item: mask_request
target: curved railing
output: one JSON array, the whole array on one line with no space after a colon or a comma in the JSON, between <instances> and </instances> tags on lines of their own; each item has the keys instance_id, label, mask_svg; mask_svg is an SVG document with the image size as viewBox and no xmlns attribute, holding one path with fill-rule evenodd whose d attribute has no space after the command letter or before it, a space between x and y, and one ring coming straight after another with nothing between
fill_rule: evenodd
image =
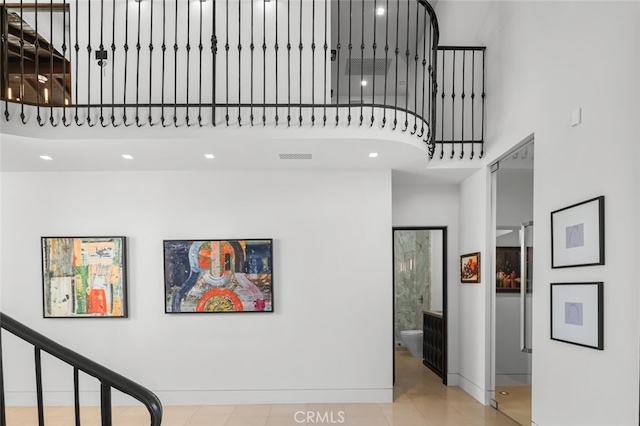
<instances>
[{"instance_id":1,"label":"curved railing","mask_svg":"<svg viewBox=\"0 0 640 426\"><path fill-rule=\"evenodd\" d=\"M426 0L214 0L195 2L184 0L104 0L98 1L55 0L13 5L3 2L2 79L5 118L59 127L78 126L237 126L368 125L389 126L423 139L433 156L437 143L464 144L484 143L483 136L470 140L453 136L446 141L450 122L449 107L437 101L439 86L444 99L444 76L457 66L444 70L443 51L438 49L439 29L435 12ZM478 72L462 68L457 73L475 81ZM480 107L466 105L453 115ZM438 137L437 126L443 127Z\"/></svg>"},{"instance_id":2,"label":"curved railing","mask_svg":"<svg viewBox=\"0 0 640 426\"><path fill-rule=\"evenodd\" d=\"M17 321L4 313L0 313L0 327L34 346L35 353L36 387L39 425L44 426L44 408L41 365L41 352L43 351L68 364L73 367L74 381L74 397L76 426L80 424L79 379L79 372L81 371L96 378L100 383L101 405L101 417L103 426L110 426L112 418L111 405L111 392L112 388L131 396L143 404L149 410L151 426L160 426L162 419L162 406L160 401L154 393L142 386L119 374L61 345ZM1 339L0 341L0 400L2 404L0 412L0 425L6 426L3 368L1 354Z\"/></svg>"}]
</instances>

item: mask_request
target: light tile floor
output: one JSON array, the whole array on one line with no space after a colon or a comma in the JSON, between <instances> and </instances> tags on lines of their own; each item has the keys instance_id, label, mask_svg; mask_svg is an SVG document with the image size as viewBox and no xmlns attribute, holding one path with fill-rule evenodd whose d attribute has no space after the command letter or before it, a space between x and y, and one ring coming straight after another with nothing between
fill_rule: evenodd
<instances>
[{"instance_id":1,"label":"light tile floor","mask_svg":"<svg viewBox=\"0 0 640 426\"><path fill-rule=\"evenodd\" d=\"M517 426L515 422L493 408L481 405L461 389L442 385L440 378L422 365L422 360L410 357L407 351L397 351L396 356L396 384L394 388L394 399L393 403L367 404L300 404L252 405L170 406L164 406L163 426L304 426L322 424L353 426ZM149 426L149 417L144 407L113 407L113 426ZM7 426L37 426L37 411L32 407L7 407ZM74 426L73 408L69 407L45 407L46 426ZM100 426L100 420L98 407L82 407L81 426ZM308 419L306 412L313 413Z\"/></svg>"}]
</instances>

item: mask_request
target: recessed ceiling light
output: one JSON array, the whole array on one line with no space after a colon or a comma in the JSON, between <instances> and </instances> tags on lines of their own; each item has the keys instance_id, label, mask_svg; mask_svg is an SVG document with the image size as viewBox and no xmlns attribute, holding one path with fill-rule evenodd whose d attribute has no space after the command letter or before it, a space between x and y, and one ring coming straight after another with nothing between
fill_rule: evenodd
<instances>
[{"instance_id":1,"label":"recessed ceiling light","mask_svg":"<svg viewBox=\"0 0 640 426\"><path fill-rule=\"evenodd\" d=\"M121 156L125 159L129 160L133 159L133 156L128 154L124 154Z\"/></svg>"},{"instance_id":2,"label":"recessed ceiling light","mask_svg":"<svg viewBox=\"0 0 640 426\"><path fill-rule=\"evenodd\" d=\"M361 83L362 86L366 86L367 85L367 81L366 80L362 80Z\"/></svg>"},{"instance_id":3,"label":"recessed ceiling light","mask_svg":"<svg viewBox=\"0 0 640 426\"><path fill-rule=\"evenodd\" d=\"M44 160L53 160L53 158L47 155L41 155L40 158Z\"/></svg>"},{"instance_id":4,"label":"recessed ceiling light","mask_svg":"<svg viewBox=\"0 0 640 426\"><path fill-rule=\"evenodd\" d=\"M209 159L213 159L216 157L212 154L205 154L205 156L204 154L205 158Z\"/></svg>"},{"instance_id":5,"label":"recessed ceiling light","mask_svg":"<svg viewBox=\"0 0 640 426\"><path fill-rule=\"evenodd\" d=\"M370 153L369 154L369 158L376 158L378 155L378 153L374 152Z\"/></svg>"},{"instance_id":6,"label":"recessed ceiling light","mask_svg":"<svg viewBox=\"0 0 640 426\"><path fill-rule=\"evenodd\" d=\"M49 80L48 79L46 76L42 75L38 75L37 78L39 83L45 83Z\"/></svg>"},{"instance_id":7,"label":"recessed ceiling light","mask_svg":"<svg viewBox=\"0 0 640 426\"><path fill-rule=\"evenodd\" d=\"M376 11L377 15L380 16L384 15L385 11L384 7L378 7Z\"/></svg>"}]
</instances>

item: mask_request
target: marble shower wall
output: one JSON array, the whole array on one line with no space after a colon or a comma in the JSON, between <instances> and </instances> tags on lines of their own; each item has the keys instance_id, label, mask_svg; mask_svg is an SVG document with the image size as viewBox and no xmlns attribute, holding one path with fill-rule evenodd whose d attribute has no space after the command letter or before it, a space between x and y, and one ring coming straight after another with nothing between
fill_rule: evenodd
<instances>
[{"instance_id":1,"label":"marble shower wall","mask_svg":"<svg viewBox=\"0 0 640 426\"><path fill-rule=\"evenodd\" d=\"M395 289L395 330L396 342L400 337L400 331L422 329L422 311L430 309L431 267L431 231L427 230L415 231L409 230L395 231L394 247Z\"/></svg>"}]
</instances>

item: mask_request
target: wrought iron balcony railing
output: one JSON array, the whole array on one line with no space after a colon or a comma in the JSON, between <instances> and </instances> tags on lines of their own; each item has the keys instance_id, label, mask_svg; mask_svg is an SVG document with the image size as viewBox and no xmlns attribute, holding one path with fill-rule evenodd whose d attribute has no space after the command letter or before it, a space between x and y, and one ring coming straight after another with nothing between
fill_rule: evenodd
<instances>
[{"instance_id":1,"label":"wrought iron balcony railing","mask_svg":"<svg viewBox=\"0 0 640 426\"><path fill-rule=\"evenodd\" d=\"M438 144L441 159L448 144L450 156L482 156L484 144L484 47L440 47L438 22L433 8L424 0L52 0L14 3L2 2L1 91L6 121L19 117L23 123L36 121L39 126L135 126L317 126L388 126L424 140L432 157Z\"/></svg>"}]
</instances>

